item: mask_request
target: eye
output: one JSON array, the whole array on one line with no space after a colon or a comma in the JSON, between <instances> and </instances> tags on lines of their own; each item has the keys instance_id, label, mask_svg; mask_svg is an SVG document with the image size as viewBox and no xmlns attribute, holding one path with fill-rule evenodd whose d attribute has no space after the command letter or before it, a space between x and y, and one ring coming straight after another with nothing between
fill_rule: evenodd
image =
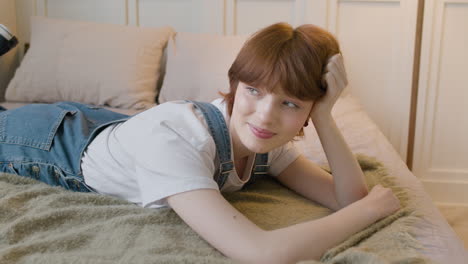
<instances>
[{"instance_id":1,"label":"eye","mask_svg":"<svg viewBox=\"0 0 468 264\"><path fill-rule=\"evenodd\" d=\"M298 109L299 107L299 106L289 101L284 101L283 104L289 108Z\"/></svg>"},{"instance_id":2,"label":"eye","mask_svg":"<svg viewBox=\"0 0 468 264\"><path fill-rule=\"evenodd\" d=\"M247 89L248 93L252 95L259 95L259 91L255 88L247 86L244 88Z\"/></svg>"}]
</instances>

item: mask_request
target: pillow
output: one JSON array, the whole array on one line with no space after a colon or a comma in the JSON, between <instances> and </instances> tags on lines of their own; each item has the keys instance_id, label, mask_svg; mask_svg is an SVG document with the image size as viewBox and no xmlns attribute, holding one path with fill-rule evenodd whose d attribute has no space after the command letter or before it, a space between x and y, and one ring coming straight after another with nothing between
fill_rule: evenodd
<instances>
[{"instance_id":1,"label":"pillow","mask_svg":"<svg viewBox=\"0 0 468 264\"><path fill-rule=\"evenodd\" d=\"M31 30L31 46L7 88L5 98L9 101L36 102L52 103L58 101L70 101L121 108L145 109L154 105L157 94L156 85L160 75L160 63L163 50L169 38L174 32L171 27L148 28L87 22L60 20L41 17L32 17Z\"/></svg>"},{"instance_id":2,"label":"pillow","mask_svg":"<svg viewBox=\"0 0 468 264\"><path fill-rule=\"evenodd\" d=\"M159 103L176 100L192 100L209 102L220 97L219 91L225 92L229 91L229 86L228 71L230 67L245 41L247 40L247 36L230 36L190 33L178 32L169 39L167 50L167 58L166 71L159 97Z\"/></svg>"},{"instance_id":3,"label":"pillow","mask_svg":"<svg viewBox=\"0 0 468 264\"><path fill-rule=\"evenodd\" d=\"M166 71L159 97L159 103L176 100L190 100L210 102L215 99L220 97L219 92L229 92L229 86L228 71L235 58L249 36L230 36L214 35L193 33L177 32L168 40L167 53ZM341 95L343 97L349 93L349 89L345 89Z\"/></svg>"}]
</instances>

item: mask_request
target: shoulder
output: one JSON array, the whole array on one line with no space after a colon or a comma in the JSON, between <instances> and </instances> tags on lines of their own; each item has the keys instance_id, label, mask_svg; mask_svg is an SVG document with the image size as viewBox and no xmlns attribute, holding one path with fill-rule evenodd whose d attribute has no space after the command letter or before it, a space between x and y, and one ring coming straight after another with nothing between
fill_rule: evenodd
<instances>
[{"instance_id":1,"label":"shoulder","mask_svg":"<svg viewBox=\"0 0 468 264\"><path fill-rule=\"evenodd\" d=\"M270 171L269 171L271 175L276 176L280 174L281 172L301 155L301 153L295 146L293 142L289 142L269 152L268 161L269 166L270 164Z\"/></svg>"},{"instance_id":2,"label":"shoulder","mask_svg":"<svg viewBox=\"0 0 468 264\"><path fill-rule=\"evenodd\" d=\"M115 134L119 137L131 138L132 141L152 140L153 142L158 141L176 141L179 143L187 143L199 151L204 151L215 152L215 147L204 117L202 113L194 107L192 103L185 101L174 101L167 102L151 108L134 116L125 122L118 130Z\"/></svg>"}]
</instances>

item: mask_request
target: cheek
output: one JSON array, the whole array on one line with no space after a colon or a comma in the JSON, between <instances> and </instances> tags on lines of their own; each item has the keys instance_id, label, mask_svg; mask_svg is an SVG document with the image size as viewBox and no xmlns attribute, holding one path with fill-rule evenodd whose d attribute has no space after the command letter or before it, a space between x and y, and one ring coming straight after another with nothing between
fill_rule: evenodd
<instances>
[{"instance_id":1,"label":"cheek","mask_svg":"<svg viewBox=\"0 0 468 264\"><path fill-rule=\"evenodd\" d=\"M250 102L248 98L240 93L240 91L239 90L236 94L233 109L233 115L239 116L246 115L252 112L253 104L254 103Z\"/></svg>"},{"instance_id":2,"label":"cheek","mask_svg":"<svg viewBox=\"0 0 468 264\"><path fill-rule=\"evenodd\" d=\"M308 114L297 114L299 115L294 115L284 118L283 121L286 129L291 133L297 133L303 127L306 120L308 116Z\"/></svg>"}]
</instances>

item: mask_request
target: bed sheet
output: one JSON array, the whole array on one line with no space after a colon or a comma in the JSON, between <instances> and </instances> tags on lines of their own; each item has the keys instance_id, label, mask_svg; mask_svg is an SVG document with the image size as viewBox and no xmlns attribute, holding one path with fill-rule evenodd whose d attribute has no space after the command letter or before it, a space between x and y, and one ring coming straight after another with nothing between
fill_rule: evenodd
<instances>
[{"instance_id":1,"label":"bed sheet","mask_svg":"<svg viewBox=\"0 0 468 264\"><path fill-rule=\"evenodd\" d=\"M414 233L423 246L422 253L437 262L442 263L468 263L468 253L464 247L462 242L433 203L431 199L424 189L422 183L408 168L397 152L365 111L357 99L349 94L340 98L334 108L332 114L346 141L354 153L362 153L375 158L385 164L389 174L395 177L401 186L407 188L412 196L410 202L423 216L419 222L414 227ZM305 138L295 142L296 146L310 159L321 165L327 165L326 158L316 132L312 125L305 128Z\"/></svg>"}]
</instances>

